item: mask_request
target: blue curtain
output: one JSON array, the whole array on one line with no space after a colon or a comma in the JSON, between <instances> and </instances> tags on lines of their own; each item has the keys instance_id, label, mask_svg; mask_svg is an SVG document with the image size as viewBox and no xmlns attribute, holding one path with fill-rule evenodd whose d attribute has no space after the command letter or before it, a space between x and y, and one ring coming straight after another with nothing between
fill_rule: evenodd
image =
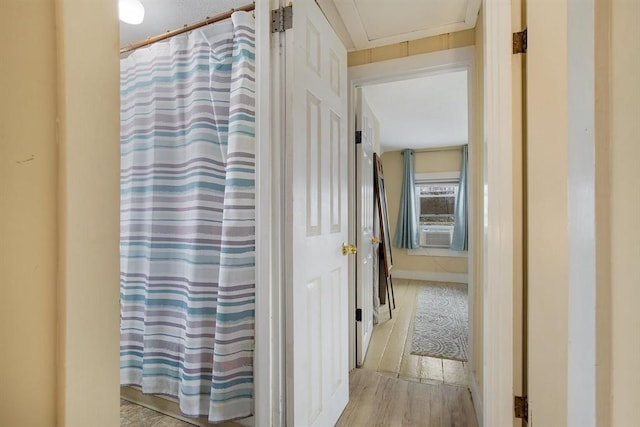
<instances>
[{"instance_id":1,"label":"blue curtain","mask_svg":"<svg viewBox=\"0 0 640 427\"><path fill-rule=\"evenodd\" d=\"M468 158L468 146L465 144L462 148L462 157L459 188L455 208L455 223L452 240L451 249L458 251L466 251L468 248L468 223L467 219L468 215L468 199L467 180Z\"/></svg>"},{"instance_id":2,"label":"blue curtain","mask_svg":"<svg viewBox=\"0 0 640 427\"><path fill-rule=\"evenodd\" d=\"M414 162L414 150L407 149L402 152L404 157L404 175L396 230L393 242L394 246L400 248L414 249L419 247L418 240L418 223L416 203L415 183Z\"/></svg>"}]
</instances>

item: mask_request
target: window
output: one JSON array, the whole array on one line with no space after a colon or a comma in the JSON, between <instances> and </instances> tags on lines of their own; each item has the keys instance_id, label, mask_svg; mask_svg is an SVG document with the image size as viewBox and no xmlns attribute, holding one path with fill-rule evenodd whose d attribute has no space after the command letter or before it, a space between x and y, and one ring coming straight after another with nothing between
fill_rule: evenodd
<instances>
[{"instance_id":1,"label":"window","mask_svg":"<svg viewBox=\"0 0 640 427\"><path fill-rule=\"evenodd\" d=\"M416 192L419 223L419 242L421 247L440 248L448 249L451 244L455 222L455 207L459 186L459 174L424 174L428 176L416 175Z\"/></svg>"}]
</instances>

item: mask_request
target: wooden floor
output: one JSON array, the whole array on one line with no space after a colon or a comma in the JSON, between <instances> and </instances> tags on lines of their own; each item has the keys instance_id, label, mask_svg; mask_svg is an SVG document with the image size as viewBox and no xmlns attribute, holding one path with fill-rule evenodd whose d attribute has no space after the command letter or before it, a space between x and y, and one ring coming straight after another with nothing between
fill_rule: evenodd
<instances>
[{"instance_id":1,"label":"wooden floor","mask_svg":"<svg viewBox=\"0 0 640 427\"><path fill-rule=\"evenodd\" d=\"M410 354L410 343L414 308L419 283L406 280L394 280L396 308L393 312L393 318L389 320L388 307L381 307L380 323L376 325L363 368L354 370L350 376L350 400L337 425L342 426L414 426L437 427L446 426L477 427L476 417L467 383L464 362L414 355Z\"/></svg>"},{"instance_id":2,"label":"wooden floor","mask_svg":"<svg viewBox=\"0 0 640 427\"><path fill-rule=\"evenodd\" d=\"M431 384L450 384L466 386L467 382L465 371L466 362L410 354L411 340L411 332L413 328L414 309L420 282L407 280L395 279L394 283L396 308L393 312L393 316L390 320L388 307L383 305L380 309L380 322L375 327L363 367L367 370L377 371L383 375Z\"/></svg>"},{"instance_id":3,"label":"wooden floor","mask_svg":"<svg viewBox=\"0 0 640 427\"><path fill-rule=\"evenodd\" d=\"M469 392L465 387L445 384L436 385L388 377L376 372L356 368L350 375L350 401L336 425L341 427L362 426L411 426L434 427L477 427L473 406Z\"/></svg>"}]
</instances>

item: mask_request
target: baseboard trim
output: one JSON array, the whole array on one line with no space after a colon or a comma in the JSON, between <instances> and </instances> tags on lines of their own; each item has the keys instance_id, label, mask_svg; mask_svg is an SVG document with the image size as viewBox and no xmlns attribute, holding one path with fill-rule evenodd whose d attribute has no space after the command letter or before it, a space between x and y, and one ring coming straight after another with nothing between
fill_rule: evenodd
<instances>
[{"instance_id":1,"label":"baseboard trim","mask_svg":"<svg viewBox=\"0 0 640 427\"><path fill-rule=\"evenodd\" d=\"M404 270L394 270L391 271L392 278L414 280L435 281L440 282L463 283L468 283L468 275L465 273L453 273L431 272Z\"/></svg>"},{"instance_id":2,"label":"baseboard trim","mask_svg":"<svg viewBox=\"0 0 640 427\"><path fill-rule=\"evenodd\" d=\"M470 370L468 377L469 383L469 387L476 416L478 427L483 427L483 418L482 401L481 396L479 392L479 387L478 383L477 378L474 372Z\"/></svg>"}]
</instances>

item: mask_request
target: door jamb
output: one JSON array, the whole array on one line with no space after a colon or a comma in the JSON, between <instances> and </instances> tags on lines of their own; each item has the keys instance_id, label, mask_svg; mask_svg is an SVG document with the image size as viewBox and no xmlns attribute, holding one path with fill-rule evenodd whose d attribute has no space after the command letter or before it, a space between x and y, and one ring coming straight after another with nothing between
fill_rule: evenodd
<instances>
[{"instance_id":1,"label":"door jamb","mask_svg":"<svg viewBox=\"0 0 640 427\"><path fill-rule=\"evenodd\" d=\"M485 199L483 277L484 296L483 301L483 398L483 414L478 424L486 426L505 426L513 424L513 230L513 194L512 175L513 171L512 146L512 33L511 2L502 0L484 0L482 10L484 21L484 136L483 146L485 162L484 167L484 195Z\"/></svg>"},{"instance_id":2,"label":"door jamb","mask_svg":"<svg viewBox=\"0 0 640 427\"><path fill-rule=\"evenodd\" d=\"M256 208L256 240L255 259L256 263L254 385L254 422L256 427L285 424L284 386L283 315L284 311L283 290L283 241L282 237L283 223L283 178L279 165L282 161L284 118L282 111L284 91L280 42L281 34L271 35L271 10L280 6L280 0L270 0L265 2L256 2L255 12L256 26L256 128L256 177L255 186Z\"/></svg>"}]
</instances>

